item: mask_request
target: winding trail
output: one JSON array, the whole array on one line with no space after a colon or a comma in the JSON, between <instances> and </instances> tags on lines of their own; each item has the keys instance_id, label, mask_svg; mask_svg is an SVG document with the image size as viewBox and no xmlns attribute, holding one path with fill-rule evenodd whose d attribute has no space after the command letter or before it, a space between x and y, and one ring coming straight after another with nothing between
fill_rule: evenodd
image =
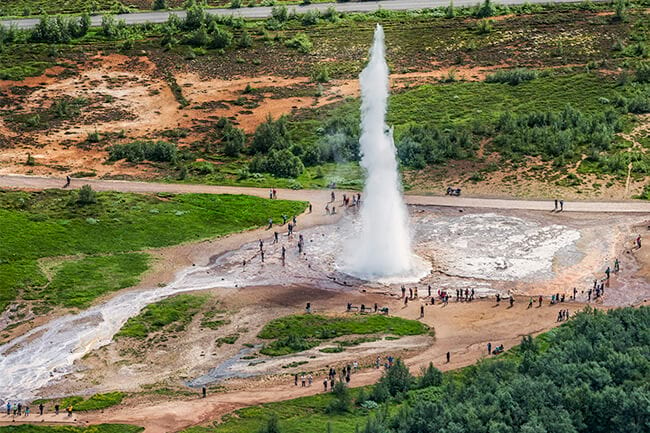
<instances>
[{"instance_id":1,"label":"winding trail","mask_svg":"<svg viewBox=\"0 0 650 433\"><path fill-rule=\"evenodd\" d=\"M194 184L164 183L91 179L72 179L71 188L78 188L88 183L96 191L112 191L142 193L201 193L224 194L244 194L268 198L269 188L263 188ZM430 195L410 195L404 196L408 205L415 205L512 210L553 211L553 200L530 200L478 197L457 197ZM564 212L611 213L650 213L650 201L631 201L612 201L606 202L580 201L564 202ZM7 188L42 190L62 187L66 180L57 178L19 175L0 175L0 187ZM329 199L330 190L302 190L278 189L278 197L282 199L310 201L314 204L326 203ZM315 208L314 212L318 214L320 209ZM346 191L336 191L340 194Z\"/></svg>"}]
</instances>

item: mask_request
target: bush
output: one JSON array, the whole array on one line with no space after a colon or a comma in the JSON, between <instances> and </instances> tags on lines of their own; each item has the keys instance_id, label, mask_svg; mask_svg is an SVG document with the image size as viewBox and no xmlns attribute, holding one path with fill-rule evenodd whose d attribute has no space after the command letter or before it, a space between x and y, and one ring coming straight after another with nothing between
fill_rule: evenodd
<instances>
[{"instance_id":1,"label":"bush","mask_svg":"<svg viewBox=\"0 0 650 433\"><path fill-rule=\"evenodd\" d=\"M264 123L260 124L257 128L252 143L252 149L254 153L266 153L272 149L286 149L292 146L292 142L287 127L287 122L285 117L283 116L276 120L275 120L269 115Z\"/></svg>"},{"instance_id":2,"label":"bush","mask_svg":"<svg viewBox=\"0 0 650 433\"><path fill-rule=\"evenodd\" d=\"M635 73L635 80L640 83L650 83L650 62L641 62L637 67Z\"/></svg>"},{"instance_id":3,"label":"bush","mask_svg":"<svg viewBox=\"0 0 650 433\"><path fill-rule=\"evenodd\" d=\"M326 408L326 412L331 413L340 413L349 412L351 408L352 404L352 398L349 390L345 382L340 379L334 386L332 393L334 396L334 398Z\"/></svg>"},{"instance_id":4,"label":"bush","mask_svg":"<svg viewBox=\"0 0 650 433\"><path fill-rule=\"evenodd\" d=\"M487 76L485 81L489 83L506 83L512 85L517 85L530 80L536 79L539 75L538 71L524 68L516 68L518 69L506 70L501 70Z\"/></svg>"},{"instance_id":5,"label":"bush","mask_svg":"<svg viewBox=\"0 0 650 433\"><path fill-rule=\"evenodd\" d=\"M101 34L109 39L117 39L121 37L126 29L126 25L124 20L117 21L114 16L110 15L104 15L102 18L101 30Z\"/></svg>"},{"instance_id":6,"label":"bush","mask_svg":"<svg viewBox=\"0 0 650 433\"><path fill-rule=\"evenodd\" d=\"M82 186L78 193L77 199L76 203L82 206L90 204L93 204L97 202L97 197L95 191L94 192L90 186L87 184Z\"/></svg>"},{"instance_id":7,"label":"bush","mask_svg":"<svg viewBox=\"0 0 650 433\"><path fill-rule=\"evenodd\" d=\"M483 4L477 9L475 16L478 18L484 18L493 16L497 13L496 12L495 8L491 1L492 0L484 0Z\"/></svg>"},{"instance_id":8,"label":"bush","mask_svg":"<svg viewBox=\"0 0 650 433\"><path fill-rule=\"evenodd\" d=\"M312 79L314 82L321 83L325 83L330 81L329 70L326 66L319 66L313 71L312 75Z\"/></svg>"},{"instance_id":9,"label":"bush","mask_svg":"<svg viewBox=\"0 0 650 433\"><path fill-rule=\"evenodd\" d=\"M278 418L277 415L273 414L269 419L265 425L259 430L258 429L258 433L281 433L278 422Z\"/></svg>"},{"instance_id":10,"label":"bush","mask_svg":"<svg viewBox=\"0 0 650 433\"><path fill-rule=\"evenodd\" d=\"M246 136L243 130L235 127L229 126L225 128L222 137L222 142L224 146L224 153L228 156L234 157L239 155L243 149L244 145L246 141Z\"/></svg>"},{"instance_id":11,"label":"bush","mask_svg":"<svg viewBox=\"0 0 650 433\"><path fill-rule=\"evenodd\" d=\"M187 42L190 45L197 47L202 47L208 45L209 37L205 26L201 26L188 35Z\"/></svg>"},{"instance_id":12,"label":"bush","mask_svg":"<svg viewBox=\"0 0 650 433\"><path fill-rule=\"evenodd\" d=\"M276 20L281 23L287 21L288 19L288 10L286 6L282 5L283 6L274 6L272 9L272 17Z\"/></svg>"},{"instance_id":13,"label":"bush","mask_svg":"<svg viewBox=\"0 0 650 433\"><path fill-rule=\"evenodd\" d=\"M291 39L284 42L287 47L297 49L299 52L307 54L311 52L313 45L311 41L308 36L304 33L298 33Z\"/></svg>"},{"instance_id":14,"label":"bush","mask_svg":"<svg viewBox=\"0 0 650 433\"><path fill-rule=\"evenodd\" d=\"M217 49L224 49L228 47L232 44L233 34L224 29L219 26L215 26L211 33L210 42L210 48Z\"/></svg>"},{"instance_id":15,"label":"bush","mask_svg":"<svg viewBox=\"0 0 650 433\"><path fill-rule=\"evenodd\" d=\"M476 26L476 30L478 34L487 34L492 32L493 28L492 21L487 19L483 19L479 21L478 22Z\"/></svg>"},{"instance_id":16,"label":"bush","mask_svg":"<svg viewBox=\"0 0 650 433\"><path fill-rule=\"evenodd\" d=\"M242 7L242 3L241 0L231 0L230 7L232 9L238 9Z\"/></svg>"},{"instance_id":17,"label":"bush","mask_svg":"<svg viewBox=\"0 0 650 433\"><path fill-rule=\"evenodd\" d=\"M417 385L421 388L436 386L440 386L442 384L443 376L441 371L434 367L432 363L429 363L428 367L424 370L422 375L419 379L419 384Z\"/></svg>"},{"instance_id":18,"label":"bush","mask_svg":"<svg viewBox=\"0 0 650 433\"><path fill-rule=\"evenodd\" d=\"M205 9L200 5L193 3L187 10L185 18L183 22L183 27L187 30L194 30L200 27L205 24L206 20L206 16Z\"/></svg>"},{"instance_id":19,"label":"bush","mask_svg":"<svg viewBox=\"0 0 650 433\"><path fill-rule=\"evenodd\" d=\"M393 397L400 393L406 392L412 388L415 380L408 369L400 358L398 358L395 363L391 366L380 380L381 381L385 381L389 392Z\"/></svg>"},{"instance_id":20,"label":"bush","mask_svg":"<svg viewBox=\"0 0 650 433\"><path fill-rule=\"evenodd\" d=\"M40 42L53 44L62 43L69 43L72 38L81 37L87 33L89 26L89 18L87 14L77 19L58 16L54 18L47 15L43 16L39 22L31 33L30 40L36 42ZM4 41L0 36L0 43Z\"/></svg>"},{"instance_id":21,"label":"bush","mask_svg":"<svg viewBox=\"0 0 650 433\"><path fill-rule=\"evenodd\" d=\"M175 162L177 158L177 145L162 141L133 141L135 142L124 144L116 144L109 147L110 160L116 160L125 159L130 162L134 163L138 163L146 160L158 162Z\"/></svg>"},{"instance_id":22,"label":"bush","mask_svg":"<svg viewBox=\"0 0 650 433\"><path fill-rule=\"evenodd\" d=\"M244 30L241 35L238 41L238 46L241 48L248 48L252 46L253 44L253 40L249 33L245 30Z\"/></svg>"},{"instance_id":23,"label":"bush","mask_svg":"<svg viewBox=\"0 0 650 433\"><path fill-rule=\"evenodd\" d=\"M254 157L249 166L250 172L269 173L277 177L290 178L298 177L304 170L304 166L301 160L287 149L280 150L272 150L266 157L259 154Z\"/></svg>"},{"instance_id":24,"label":"bush","mask_svg":"<svg viewBox=\"0 0 650 433\"><path fill-rule=\"evenodd\" d=\"M160 10L167 9L167 7L166 0L154 0L152 4L152 9L155 10Z\"/></svg>"}]
</instances>

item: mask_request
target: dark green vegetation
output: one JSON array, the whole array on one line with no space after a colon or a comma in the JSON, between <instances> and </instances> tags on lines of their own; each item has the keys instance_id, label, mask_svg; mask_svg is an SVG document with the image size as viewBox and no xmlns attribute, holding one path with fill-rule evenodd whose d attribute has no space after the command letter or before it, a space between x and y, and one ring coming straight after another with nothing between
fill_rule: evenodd
<instances>
[{"instance_id":1,"label":"dark green vegetation","mask_svg":"<svg viewBox=\"0 0 650 433\"><path fill-rule=\"evenodd\" d=\"M115 336L115 338L126 337L141 339L146 339L152 334L167 328L170 334L177 334L184 331L193 318L199 311L207 299L207 295L197 295L181 294L147 306L137 316L130 318Z\"/></svg>"},{"instance_id":2,"label":"dark green vegetation","mask_svg":"<svg viewBox=\"0 0 650 433\"><path fill-rule=\"evenodd\" d=\"M86 398L79 396L73 396L52 400L37 400L31 403L33 407L35 407L42 403L45 407L45 412L54 412L54 404L59 404L61 408L66 408L72 405L75 412L85 411L100 410L120 404L126 395L121 392L109 392L111 393L95 394Z\"/></svg>"},{"instance_id":3,"label":"dark green vegetation","mask_svg":"<svg viewBox=\"0 0 650 433\"><path fill-rule=\"evenodd\" d=\"M444 375L431 366L417 379L398 364L374 387L348 391L348 396L325 394L238 410L235 416L225 418L222 424L188 429L184 433L255 433L264 430L273 417L277 418L277 433L307 433L316 432L351 433L359 431L370 433L447 433L455 432L480 433L502 432L515 433L550 432L585 433L645 432L650 422L648 404L650 389L647 379L650 369L650 337L647 330L650 325L650 307L637 309L628 308L606 312L586 310L564 325L536 338L524 338L521 345L497 357ZM349 397L355 404L346 406Z\"/></svg>"},{"instance_id":4,"label":"dark green vegetation","mask_svg":"<svg viewBox=\"0 0 650 433\"><path fill-rule=\"evenodd\" d=\"M314 314L294 315L271 320L259 333L258 337L264 339L274 339L261 350L262 355L278 356L305 350L315 347L327 340L348 335L383 334L390 334L402 336L423 334L428 332L429 328L420 322L396 317L380 315L353 315L345 317L333 317Z\"/></svg>"},{"instance_id":5,"label":"dark green vegetation","mask_svg":"<svg viewBox=\"0 0 650 433\"><path fill-rule=\"evenodd\" d=\"M5 433L138 433L145 430L141 427L123 424L103 424L85 427L61 426L43 426L26 424L24 425L6 426L0 427L0 432Z\"/></svg>"},{"instance_id":6,"label":"dark green vegetation","mask_svg":"<svg viewBox=\"0 0 650 433\"><path fill-rule=\"evenodd\" d=\"M176 195L166 194L146 195L105 192L96 193L88 188L86 192L51 190L40 192L20 192L0 191L0 236L3 240L0 246L0 309L16 299L30 300L39 309L52 305L84 307L102 294L135 284L149 263L147 254L129 252L171 245L244 230L264 225L270 216L278 220L282 214L292 215L302 213L306 203L264 199L247 196L199 194ZM38 260L81 254L77 259L66 257L43 261L41 267ZM25 313L17 310L14 315L17 320L24 317Z\"/></svg>"}]
</instances>

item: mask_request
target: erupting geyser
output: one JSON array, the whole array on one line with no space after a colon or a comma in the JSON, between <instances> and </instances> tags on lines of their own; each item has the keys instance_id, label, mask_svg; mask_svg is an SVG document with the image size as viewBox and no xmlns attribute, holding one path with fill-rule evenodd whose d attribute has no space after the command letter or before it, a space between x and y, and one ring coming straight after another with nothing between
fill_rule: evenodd
<instances>
[{"instance_id":1,"label":"erupting geyser","mask_svg":"<svg viewBox=\"0 0 650 433\"><path fill-rule=\"evenodd\" d=\"M402 197L402 190L392 133L392 129L388 128L385 122L389 92L389 72L385 58L384 35L382 26L377 25L374 34L374 42L370 52L370 60L360 76L361 102L361 129L360 145L362 156L361 165L366 171L366 178L360 214L361 225L360 234L353 247L347 253L346 263L343 270L347 273L369 280L379 280L395 277L413 277L414 268L417 261L413 254L411 244L411 236L408 226L408 213Z\"/></svg>"}]
</instances>

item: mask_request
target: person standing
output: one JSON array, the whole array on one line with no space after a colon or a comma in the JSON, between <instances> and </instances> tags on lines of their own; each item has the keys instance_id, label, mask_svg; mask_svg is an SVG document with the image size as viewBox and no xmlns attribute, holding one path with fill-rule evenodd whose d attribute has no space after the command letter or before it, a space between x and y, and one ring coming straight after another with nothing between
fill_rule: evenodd
<instances>
[{"instance_id":1,"label":"person standing","mask_svg":"<svg viewBox=\"0 0 650 433\"><path fill-rule=\"evenodd\" d=\"M564 201L562 200L560 200L560 212L564 210L563 209Z\"/></svg>"},{"instance_id":2,"label":"person standing","mask_svg":"<svg viewBox=\"0 0 650 433\"><path fill-rule=\"evenodd\" d=\"M207 396L207 389L204 385L204 387L202 387L202 398L206 398Z\"/></svg>"},{"instance_id":3,"label":"person standing","mask_svg":"<svg viewBox=\"0 0 650 433\"><path fill-rule=\"evenodd\" d=\"M558 199L555 199L554 204L555 204L554 207L554 211L557 211L558 209Z\"/></svg>"},{"instance_id":4,"label":"person standing","mask_svg":"<svg viewBox=\"0 0 650 433\"><path fill-rule=\"evenodd\" d=\"M421 305L420 308L420 318L424 318L424 305Z\"/></svg>"},{"instance_id":5,"label":"person standing","mask_svg":"<svg viewBox=\"0 0 650 433\"><path fill-rule=\"evenodd\" d=\"M491 354L491 342L488 342L487 345L487 349L488 355Z\"/></svg>"},{"instance_id":6,"label":"person standing","mask_svg":"<svg viewBox=\"0 0 650 433\"><path fill-rule=\"evenodd\" d=\"M450 354L449 350L446 354L446 362L449 363L450 361Z\"/></svg>"},{"instance_id":7,"label":"person standing","mask_svg":"<svg viewBox=\"0 0 650 433\"><path fill-rule=\"evenodd\" d=\"M40 416L43 416L44 410L44 406L42 402L39 405L39 412Z\"/></svg>"}]
</instances>

